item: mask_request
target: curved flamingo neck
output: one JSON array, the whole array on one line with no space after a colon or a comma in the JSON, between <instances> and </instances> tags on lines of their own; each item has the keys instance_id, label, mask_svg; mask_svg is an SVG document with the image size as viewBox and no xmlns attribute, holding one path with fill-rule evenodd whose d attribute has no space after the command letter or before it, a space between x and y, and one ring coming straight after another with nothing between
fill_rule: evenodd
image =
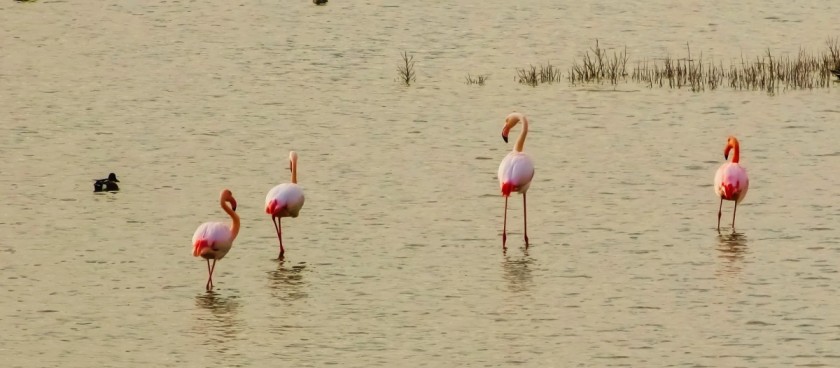
<instances>
[{"instance_id":1,"label":"curved flamingo neck","mask_svg":"<svg viewBox=\"0 0 840 368\"><path fill-rule=\"evenodd\" d=\"M232 223L230 229L232 237L232 240L236 238L240 229L240 218L236 212L231 209L227 202L227 198L225 196L221 196L220 202L222 209L232 218Z\"/></svg>"},{"instance_id":2,"label":"curved flamingo neck","mask_svg":"<svg viewBox=\"0 0 840 368\"><path fill-rule=\"evenodd\" d=\"M735 140L734 138L732 145L733 151L734 151L731 163L739 163L740 158L740 154L739 143L736 138Z\"/></svg>"},{"instance_id":3,"label":"curved flamingo neck","mask_svg":"<svg viewBox=\"0 0 840 368\"><path fill-rule=\"evenodd\" d=\"M522 130L519 135L517 141L515 145L514 150L518 152L523 152L525 140L528 132L528 120L524 115L520 115L520 120L523 126Z\"/></svg>"},{"instance_id":4,"label":"curved flamingo neck","mask_svg":"<svg viewBox=\"0 0 840 368\"><path fill-rule=\"evenodd\" d=\"M297 158L298 157L294 156L291 160L291 183L297 184Z\"/></svg>"}]
</instances>

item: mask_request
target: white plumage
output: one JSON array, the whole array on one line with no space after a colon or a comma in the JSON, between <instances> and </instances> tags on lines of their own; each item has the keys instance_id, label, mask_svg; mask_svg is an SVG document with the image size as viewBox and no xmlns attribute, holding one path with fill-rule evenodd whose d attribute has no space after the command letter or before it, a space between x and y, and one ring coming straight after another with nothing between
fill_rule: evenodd
<instances>
[{"instance_id":1,"label":"white plumage","mask_svg":"<svg viewBox=\"0 0 840 368\"><path fill-rule=\"evenodd\" d=\"M284 248L282 240L282 234L281 221L282 217L297 217L305 201L303 190L297 183L297 165L298 157L295 151L291 151L289 155L289 160L291 175L291 183L285 183L275 186L268 192L265 202L265 212L271 215L275 228L280 246L280 251L278 259L283 259L284 253Z\"/></svg>"}]
</instances>

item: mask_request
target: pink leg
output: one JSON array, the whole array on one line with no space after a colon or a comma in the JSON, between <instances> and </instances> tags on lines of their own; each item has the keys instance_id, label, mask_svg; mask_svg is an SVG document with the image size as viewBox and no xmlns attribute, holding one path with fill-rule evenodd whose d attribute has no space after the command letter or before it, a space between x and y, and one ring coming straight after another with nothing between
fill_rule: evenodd
<instances>
[{"instance_id":1,"label":"pink leg","mask_svg":"<svg viewBox=\"0 0 840 368\"><path fill-rule=\"evenodd\" d=\"M210 265L210 261L211 260L207 259L208 271L208 280L206 286L206 290L209 291L213 288L212 275L215 267L216 261L214 258L212 268Z\"/></svg>"},{"instance_id":2,"label":"pink leg","mask_svg":"<svg viewBox=\"0 0 840 368\"><path fill-rule=\"evenodd\" d=\"M272 219L274 223L276 232L277 232L279 242L280 246L280 252L278 258L279 259L283 259L284 257L284 248L282 242L282 233L280 221L282 220L278 217L272 215Z\"/></svg>"},{"instance_id":3,"label":"pink leg","mask_svg":"<svg viewBox=\"0 0 840 368\"><path fill-rule=\"evenodd\" d=\"M735 204L733 212L732 223L732 231L734 234L735 230L735 226L734 228L735 220L735 216L737 209L737 201L735 201Z\"/></svg>"},{"instance_id":4,"label":"pink leg","mask_svg":"<svg viewBox=\"0 0 840 368\"><path fill-rule=\"evenodd\" d=\"M720 221L722 212L722 205L723 199L721 196L719 209L718 216L718 220L717 229L719 233L720 231Z\"/></svg>"},{"instance_id":5,"label":"pink leg","mask_svg":"<svg viewBox=\"0 0 840 368\"><path fill-rule=\"evenodd\" d=\"M503 225L503 233L502 237L503 241L503 249L506 249L506 216L507 212L508 196L505 196L504 218Z\"/></svg>"},{"instance_id":6,"label":"pink leg","mask_svg":"<svg viewBox=\"0 0 840 368\"><path fill-rule=\"evenodd\" d=\"M523 203L524 223L524 237L526 248L527 249L529 245L529 240L527 234L527 220L526 199L526 194L524 193L522 194L523 198Z\"/></svg>"}]
</instances>

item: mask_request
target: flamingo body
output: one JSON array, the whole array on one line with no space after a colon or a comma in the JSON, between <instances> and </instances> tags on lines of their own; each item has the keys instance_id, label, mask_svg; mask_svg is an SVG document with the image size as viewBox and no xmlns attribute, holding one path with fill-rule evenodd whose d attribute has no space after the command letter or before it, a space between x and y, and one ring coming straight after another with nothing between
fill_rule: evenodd
<instances>
[{"instance_id":1,"label":"flamingo body","mask_svg":"<svg viewBox=\"0 0 840 368\"><path fill-rule=\"evenodd\" d=\"M230 225L220 222L207 222L200 225L197 229L192 238L193 246L193 256L200 256L206 259L221 260L231 249L234 238L230 229Z\"/></svg>"},{"instance_id":2,"label":"flamingo body","mask_svg":"<svg viewBox=\"0 0 840 368\"><path fill-rule=\"evenodd\" d=\"M523 194L527 192L535 172L533 162L527 153L514 151L506 155L499 167L498 176L503 196L508 196L513 192L521 193Z\"/></svg>"},{"instance_id":3,"label":"flamingo body","mask_svg":"<svg viewBox=\"0 0 840 368\"><path fill-rule=\"evenodd\" d=\"M283 183L272 188L267 194L265 204L265 213L278 217L297 217L304 203L305 199L303 191L301 187L294 183Z\"/></svg>"},{"instance_id":4,"label":"flamingo body","mask_svg":"<svg viewBox=\"0 0 840 368\"><path fill-rule=\"evenodd\" d=\"M305 201L303 190L297 183L297 168L298 156L295 151L290 151L289 156L289 168L291 172L291 182L278 185L274 187L268 192L265 202L265 212L271 215L280 246L280 251L278 259L283 259L285 251L282 240L282 232L281 221L282 217L298 217L300 211Z\"/></svg>"},{"instance_id":5,"label":"flamingo body","mask_svg":"<svg viewBox=\"0 0 840 368\"><path fill-rule=\"evenodd\" d=\"M193 256L198 257L200 256L206 260L208 269L208 279L206 285L206 290L210 291L213 286L212 277L215 267L216 261L222 259L230 250L234 241L238 234L240 227L240 217L235 213L236 207L236 201L229 189L225 189L221 193L219 201L222 208L231 218L231 223L227 224L220 222L206 222L201 224L196 230L192 238L193 250ZM213 261L212 268L210 264L211 258Z\"/></svg>"},{"instance_id":6,"label":"flamingo body","mask_svg":"<svg viewBox=\"0 0 840 368\"><path fill-rule=\"evenodd\" d=\"M523 211L524 225L523 230L526 249L529 244L527 233L527 208L526 193L529 187L534 174L534 166L530 156L524 152L524 144L528 131L528 119L524 114L518 113L511 113L506 117L504 126L501 134L504 141L508 143L508 136L511 129L521 122L522 124L522 129L512 151L504 157L499 167L498 176L500 186L502 194L505 198L505 203L502 239L503 249L506 249L506 230L507 204L509 197L512 192L517 192L522 194L523 200Z\"/></svg>"},{"instance_id":7,"label":"flamingo body","mask_svg":"<svg viewBox=\"0 0 840 368\"><path fill-rule=\"evenodd\" d=\"M749 181L746 170L739 164L740 156L740 143L736 137L730 136L727 141L724 151L724 158L728 160L730 151L734 152L731 162L728 162L719 167L715 174L714 181L714 188L715 192L720 199L717 230L720 231L720 221L722 214L722 206L724 200L735 202L732 220L732 228L734 232L735 216L738 204L744 199L747 193L749 185Z\"/></svg>"},{"instance_id":8,"label":"flamingo body","mask_svg":"<svg viewBox=\"0 0 840 368\"><path fill-rule=\"evenodd\" d=\"M749 180L745 169L737 163L726 163L719 167L715 175L714 182L714 188L717 195L724 200L734 201L739 204L745 197L747 193L749 185Z\"/></svg>"}]
</instances>

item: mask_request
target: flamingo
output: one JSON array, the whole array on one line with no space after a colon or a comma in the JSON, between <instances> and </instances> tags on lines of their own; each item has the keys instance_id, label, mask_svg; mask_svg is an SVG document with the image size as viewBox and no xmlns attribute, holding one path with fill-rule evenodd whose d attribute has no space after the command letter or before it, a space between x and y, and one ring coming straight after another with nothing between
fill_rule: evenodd
<instances>
[{"instance_id":1,"label":"flamingo","mask_svg":"<svg viewBox=\"0 0 840 368\"><path fill-rule=\"evenodd\" d=\"M534 174L534 166L531 158L523 150L524 144L528 131L528 120L524 114L520 113L511 113L506 118L502 133L503 140L507 143L509 131L518 123L522 121L522 129L512 152L508 153L502 161L499 167L498 176L502 194L505 198L504 222L503 227L503 249L506 249L506 223L508 198L512 192L518 192L522 194L523 200L524 226L524 237L526 250L529 244L527 233L526 193L529 187Z\"/></svg>"},{"instance_id":2,"label":"flamingo","mask_svg":"<svg viewBox=\"0 0 840 368\"><path fill-rule=\"evenodd\" d=\"M237 236L240 228L240 218L235 212L237 205L236 201L230 190L224 189L220 195L220 204L223 210L231 217L232 221L230 225L220 222L207 222L200 225L195 232L192 239L194 256L200 256L207 261L208 271L208 280L206 286L207 292L213 288L212 275L215 267L216 261L222 259L230 250L233 242ZM213 266L210 265L210 259L213 259Z\"/></svg>"},{"instance_id":3,"label":"flamingo","mask_svg":"<svg viewBox=\"0 0 840 368\"><path fill-rule=\"evenodd\" d=\"M291 176L291 183L285 183L275 186L268 192L265 202L265 212L271 215L273 220L280 245L280 251L278 259L283 259L284 255L284 249L282 241L282 234L280 221L282 217L289 217L296 218L303 205L305 200L303 190L297 183L297 166L298 156L295 151L290 151L289 157Z\"/></svg>"},{"instance_id":4,"label":"flamingo","mask_svg":"<svg viewBox=\"0 0 840 368\"><path fill-rule=\"evenodd\" d=\"M739 142L735 136L729 136L724 152L725 159L728 159L730 150L735 150L731 161L724 164L717 170L714 179L714 190L720 199L720 203L718 215L718 223L717 230L720 231L720 223L722 206L723 200L735 201L735 206L733 211L732 226L734 232L735 214L737 210L737 205L743 200L747 193L749 184L749 180L746 171L739 163L740 155Z\"/></svg>"}]
</instances>

